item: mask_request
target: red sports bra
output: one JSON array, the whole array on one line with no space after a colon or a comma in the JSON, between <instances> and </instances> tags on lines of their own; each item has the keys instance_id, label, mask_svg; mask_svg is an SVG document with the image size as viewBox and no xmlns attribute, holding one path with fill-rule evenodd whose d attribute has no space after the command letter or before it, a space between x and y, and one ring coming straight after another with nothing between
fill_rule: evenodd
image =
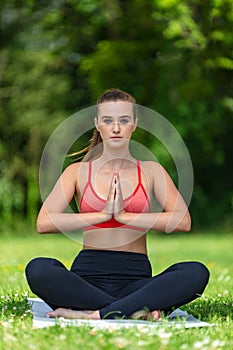
<instances>
[{"instance_id":1,"label":"red sports bra","mask_svg":"<svg viewBox=\"0 0 233 350\"><path fill-rule=\"evenodd\" d=\"M134 191L130 196L123 200L124 204L124 208L126 212L143 213L151 211L148 196L143 185L141 181L141 170L139 161L137 161L138 177L138 183ZM84 189L80 203L80 213L97 212L101 211L105 208L106 200L98 195L95 191L93 187L91 181L92 167L92 163L90 160L89 164L89 168L88 181ZM136 230L146 232L146 229L134 226L126 225L116 221L113 216L109 221L94 225L95 226L89 226L84 228L84 231L100 228L109 228L122 227Z\"/></svg>"}]
</instances>

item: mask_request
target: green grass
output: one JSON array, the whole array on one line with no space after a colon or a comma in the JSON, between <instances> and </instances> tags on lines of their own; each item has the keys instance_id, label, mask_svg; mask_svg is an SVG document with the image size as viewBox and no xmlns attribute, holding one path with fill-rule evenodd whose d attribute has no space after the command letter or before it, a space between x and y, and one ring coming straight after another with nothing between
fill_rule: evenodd
<instances>
[{"instance_id":1,"label":"green grass","mask_svg":"<svg viewBox=\"0 0 233 350\"><path fill-rule=\"evenodd\" d=\"M233 314L232 301L233 278L232 251L233 242L231 233L205 233L171 234L171 235L151 233L148 236L148 251L154 274L158 273L172 263L187 260L197 260L206 264L211 273L211 278L203 296L197 300L182 308L204 321L214 323L214 327L194 329L181 329L161 327L153 329L139 330L137 328L113 330L98 330L88 326L82 327L69 327L63 328L59 326L43 329L32 329L32 316L28 311L27 296L33 296L27 285L24 274L24 267L31 258L38 256L48 256L57 258L63 261L68 268L71 264L73 259L82 246L78 244L62 235L54 235L20 234L18 231L15 235L1 236L0 241L1 250L0 262L0 349L4 350L33 349L38 350L43 349L56 350L83 349L87 350L100 349L149 349L158 350L223 349L228 350L233 348L233 327L232 318Z\"/></svg>"}]
</instances>

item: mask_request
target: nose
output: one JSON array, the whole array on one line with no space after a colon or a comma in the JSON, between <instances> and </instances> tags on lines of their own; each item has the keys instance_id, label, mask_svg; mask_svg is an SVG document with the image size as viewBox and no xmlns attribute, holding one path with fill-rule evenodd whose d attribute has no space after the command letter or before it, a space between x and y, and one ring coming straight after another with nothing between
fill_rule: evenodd
<instances>
[{"instance_id":1,"label":"nose","mask_svg":"<svg viewBox=\"0 0 233 350\"><path fill-rule=\"evenodd\" d=\"M119 133L120 131L120 123L116 121L113 123L113 132L115 133Z\"/></svg>"}]
</instances>

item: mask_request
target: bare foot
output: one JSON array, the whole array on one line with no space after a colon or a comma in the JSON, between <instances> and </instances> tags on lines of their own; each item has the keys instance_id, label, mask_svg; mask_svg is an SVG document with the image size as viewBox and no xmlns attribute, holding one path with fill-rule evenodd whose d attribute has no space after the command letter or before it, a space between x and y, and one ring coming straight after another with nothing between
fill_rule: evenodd
<instances>
[{"instance_id":1,"label":"bare foot","mask_svg":"<svg viewBox=\"0 0 233 350\"><path fill-rule=\"evenodd\" d=\"M161 321L162 319L161 315L161 311L159 310L155 310L149 313L148 314L147 318L148 320L150 319L158 321Z\"/></svg>"},{"instance_id":2,"label":"bare foot","mask_svg":"<svg viewBox=\"0 0 233 350\"><path fill-rule=\"evenodd\" d=\"M63 308L59 308L55 310L47 313L46 316L51 318L62 317L69 319L96 319L94 320L100 319L99 311L98 310L94 311L88 310L83 311L68 309Z\"/></svg>"},{"instance_id":3,"label":"bare foot","mask_svg":"<svg viewBox=\"0 0 233 350\"><path fill-rule=\"evenodd\" d=\"M160 310L156 310L149 312L145 310L140 310L132 314L131 317L131 318L136 319L140 319L154 321L160 321L162 320L161 316L161 312Z\"/></svg>"}]
</instances>

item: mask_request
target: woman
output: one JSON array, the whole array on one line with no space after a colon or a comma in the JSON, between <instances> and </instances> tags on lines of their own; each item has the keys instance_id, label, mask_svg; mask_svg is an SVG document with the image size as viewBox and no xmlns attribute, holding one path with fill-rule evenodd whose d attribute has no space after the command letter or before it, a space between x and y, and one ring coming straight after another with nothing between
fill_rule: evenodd
<instances>
[{"instance_id":1,"label":"woman","mask_svg":"<svg viewBox=\"0 0 233 350\"><path fill-rule=\"evenodd\" d=\"M168 312L195 299L202 294L208 281L209 273L206 267L198 262L183 262L175 264L156 276L152 277L150 263L147 256L146 239L146 232L150 229L168 232L173 231L190 231L191 221L187 206L169 176L160 164L152 161L139 161L133 158L129 150L129 140L136 127L135 100L132 96L118 89L112 89L105 92L97 101L97 115L95 119L95 129L91 145L87 148L88 152L82 161L71 165L64 171L50 194L43 204L37 219L37 228L39 233L63 232L83 229L83 248L74 260L70 272L61 262L51 258L35 258L26 266L26 276L31 290L55 310L48 313L48 317L83 318L93 319L112 318L128 318L144 314L144 318L160 319L161 311ZM74 195L80 208L79 213L64 213L65 209ZM151 205L156 199L163 209L161 213L151 212Z\"/></svg>"}]
</instances>

